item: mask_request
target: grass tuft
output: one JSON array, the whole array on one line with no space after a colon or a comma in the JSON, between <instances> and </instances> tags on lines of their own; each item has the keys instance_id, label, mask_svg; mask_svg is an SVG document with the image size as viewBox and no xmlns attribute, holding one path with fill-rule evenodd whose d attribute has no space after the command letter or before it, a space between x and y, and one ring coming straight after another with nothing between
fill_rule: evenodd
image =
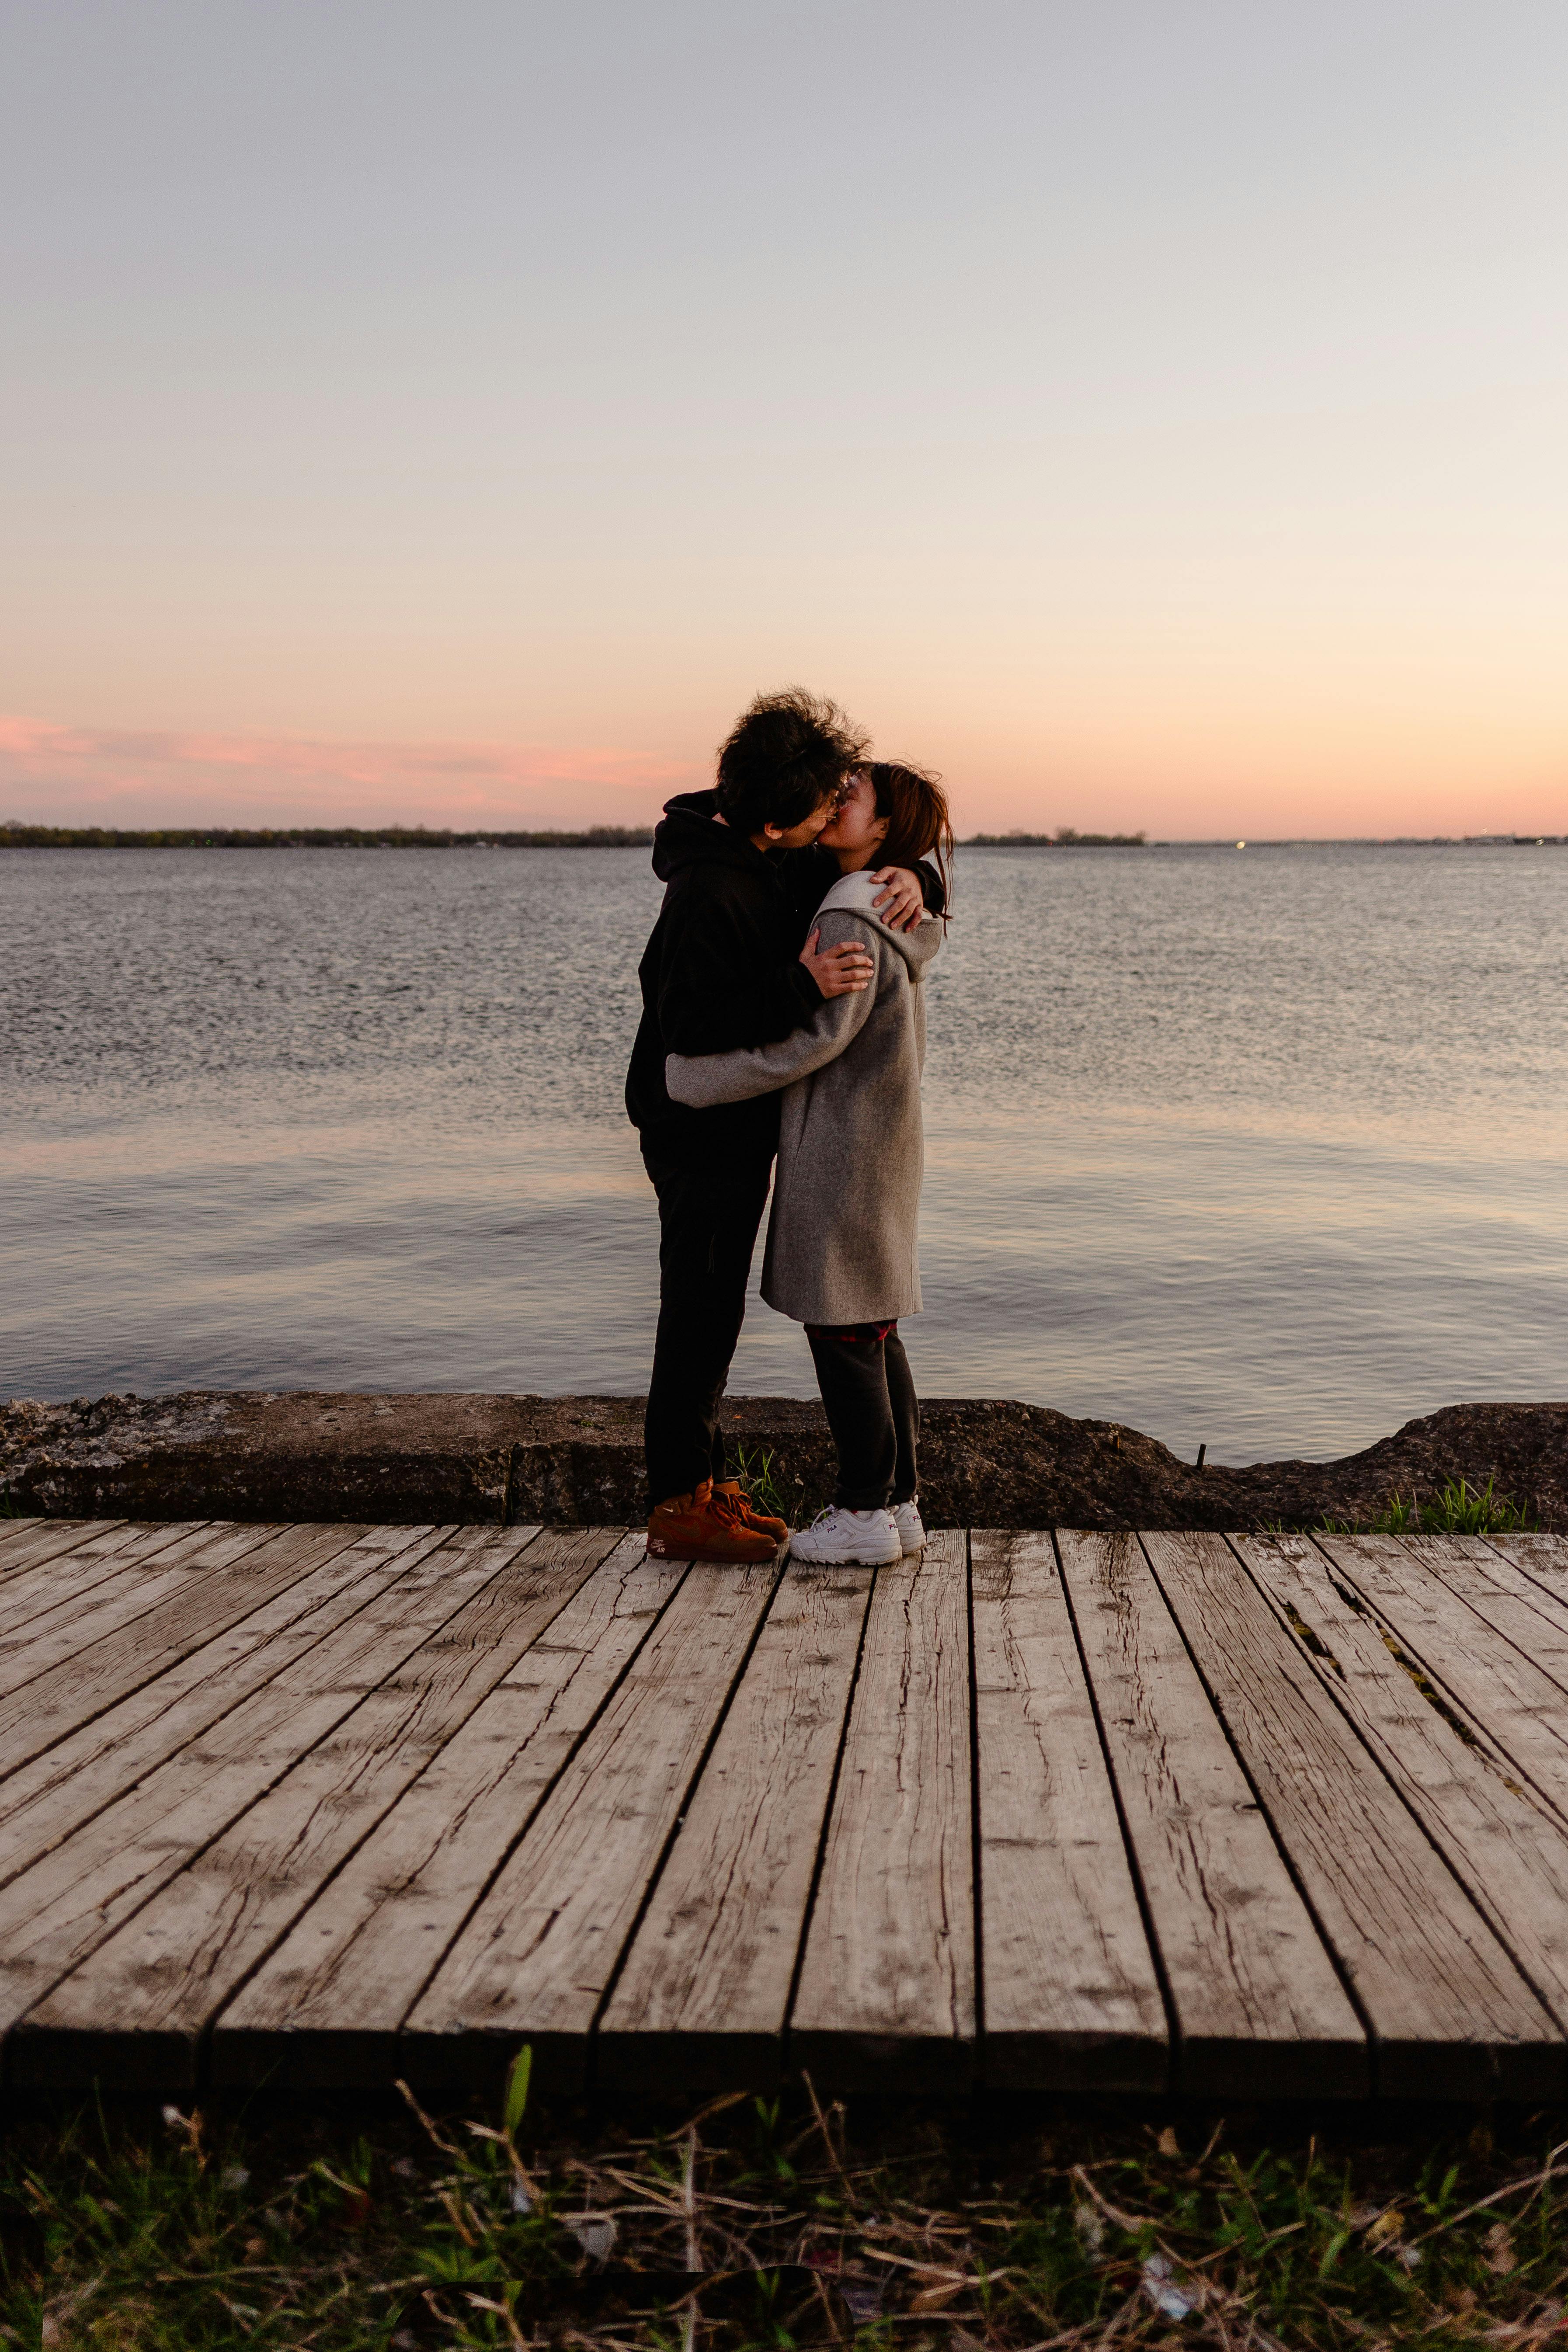
<instances>
[{"instance_id":1,"label":"grass tuft","mask_svg":"<svg viewBox=\"0 0 1568 2352\"><path fill-rule=\"evenodd\" d=\"M1423 1503L1415 1489L1408 1497L1396 1488L1384 1509L1366 1521L1323 1517L1314 1522L1264 1521L1258 1532L1270 1535L1315 1534L1351 1536L1364 1534L1405 1535L1455 1533L1477 1535L1536 1531L1540 1518L1509 1496L1497 1495L1494 1473L1483 1487L1472 1488L1463 1477L1444 1485L1436 1501Z\"/></svg>"},{"instance_id":2,"label":"grass tuft","mask_svg":"<svg viewBox=\"0 0 1568 2352\"><path fill-rule=\"evenodd\" d=\"M1494 1473L1484 1487L1471 1488L1464 1478L1445 1484L1436 1501L1423 1504L1414 1488L1408 1498L1396 1489L1384 1510L1364 1525L1324 1517L1311 1532L1345 1535L1368 1533L1401 1536L1426 1533L1458 1533L1474 1535L1533 1531L1539 1520L1510 1497L1496 1494Z\"/></svg>"},{"instance_id":3,"label":"grass tuft","mask_svg":"<svg viewBox=\"0 0 1568 2352\"><path fill-rule=\"evenodd\" d=\"M733 1446L736 1472L756 1505L767 1515L777 1517L792 1527L795 1524L805 1483L795 1478L787 1494L773 1448L750 1448L737 1441Z\"/></svg>"}]
</instances>

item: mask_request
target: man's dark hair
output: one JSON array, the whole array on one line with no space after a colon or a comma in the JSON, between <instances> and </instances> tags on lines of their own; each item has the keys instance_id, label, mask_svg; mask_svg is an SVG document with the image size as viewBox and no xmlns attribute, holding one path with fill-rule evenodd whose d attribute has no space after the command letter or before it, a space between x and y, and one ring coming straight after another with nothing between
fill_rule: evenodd
<instances>
[{"instance_id":1,"label":"man's dark hair","mask_svg":"<svg viewBox=\"0 0 1568 2352\"><path fill-rule=\"evenodd\" d=\"M750 835L770 824L786 830L805 821L837 791L846 772L863 761L869 740L833 701L795 687L755 698L719 751L716 795L727 824Z\"/></svg>"}]
</instances>

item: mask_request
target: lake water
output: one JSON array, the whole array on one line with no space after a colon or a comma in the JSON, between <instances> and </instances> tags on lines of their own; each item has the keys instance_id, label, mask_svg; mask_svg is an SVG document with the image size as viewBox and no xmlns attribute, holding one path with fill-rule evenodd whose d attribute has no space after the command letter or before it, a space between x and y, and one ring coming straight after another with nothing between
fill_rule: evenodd
<instances>
[{"instance_id":1,"label":"lake water","mask_svg":"<svg viewBox=\"0 0 1568 2352\"><path fill-rule=\"evenodd\" d=\"M1017 1397L1129 1423L1220 1460L1345 1452L1445 1402L1568 1395L1568 1067L1563 922L1568 849L1314 846L961 853L955 919L931 982L922 1316L903 1328L924 1391ZM0 855L0 1044L5 1150L0 1203L0 1392L58 1397L199 1386L638 1391L645 1384L657 1301L657 1219L619 1091L637 1015L636 964L660 897L642 851L58 852ZM731 1383L737 1391L811 1394L811 1366L799 1329L753 1302Z\"/></svg>"}]
</instances>

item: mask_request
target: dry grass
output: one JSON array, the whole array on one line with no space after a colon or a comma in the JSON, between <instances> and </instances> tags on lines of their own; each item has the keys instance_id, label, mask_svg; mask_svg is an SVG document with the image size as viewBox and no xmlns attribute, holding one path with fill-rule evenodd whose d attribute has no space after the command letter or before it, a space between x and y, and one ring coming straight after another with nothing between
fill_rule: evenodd
<instances>
[{"instance_id":1,"label":"dry grass","mask_svg":"<svg viewBox=\"0 0 1568 2352\"><path fill-rule=\"evenodd\" d=\"M1568 2180L1559 2117L1533 2116L1496 2146L1485 2126L1368 2148L1251 2125L982 2116L852 2117L802 2095L784 2105L741 2098L661 2127L514 2113L489 2125L408 2114L345 2130L321 2119L218 2124L173 2111L153 2125L87 2116L71 2126L12 2126L5 2186L4 2336L29 2347L156 2352L247 2346L332 2351L556 2345L668 2352L823 2346L1008 2352L1084 2346L1530 2347L1568 2344Z\"/></svg>"}]
</instances>

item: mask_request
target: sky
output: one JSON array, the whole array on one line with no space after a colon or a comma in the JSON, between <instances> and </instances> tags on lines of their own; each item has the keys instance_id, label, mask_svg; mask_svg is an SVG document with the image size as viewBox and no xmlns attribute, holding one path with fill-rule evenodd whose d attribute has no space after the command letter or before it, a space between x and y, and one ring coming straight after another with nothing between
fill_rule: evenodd
<instances>
[{"instance_id":1,"label":"sky","mask_svg":"<svg viewBox=\"0 0 1568 2352\"><path fill-rule=\"evenodd\" d=\"M1166 839L1568 830L1568 9L1551 0L0 0L0 819L119 823L538 824L637 821L710 773L713 748L752 692L795 679L836 697L890 755L942 769L962 828L1142 829Z\"/></svg>"}]
</instances>

